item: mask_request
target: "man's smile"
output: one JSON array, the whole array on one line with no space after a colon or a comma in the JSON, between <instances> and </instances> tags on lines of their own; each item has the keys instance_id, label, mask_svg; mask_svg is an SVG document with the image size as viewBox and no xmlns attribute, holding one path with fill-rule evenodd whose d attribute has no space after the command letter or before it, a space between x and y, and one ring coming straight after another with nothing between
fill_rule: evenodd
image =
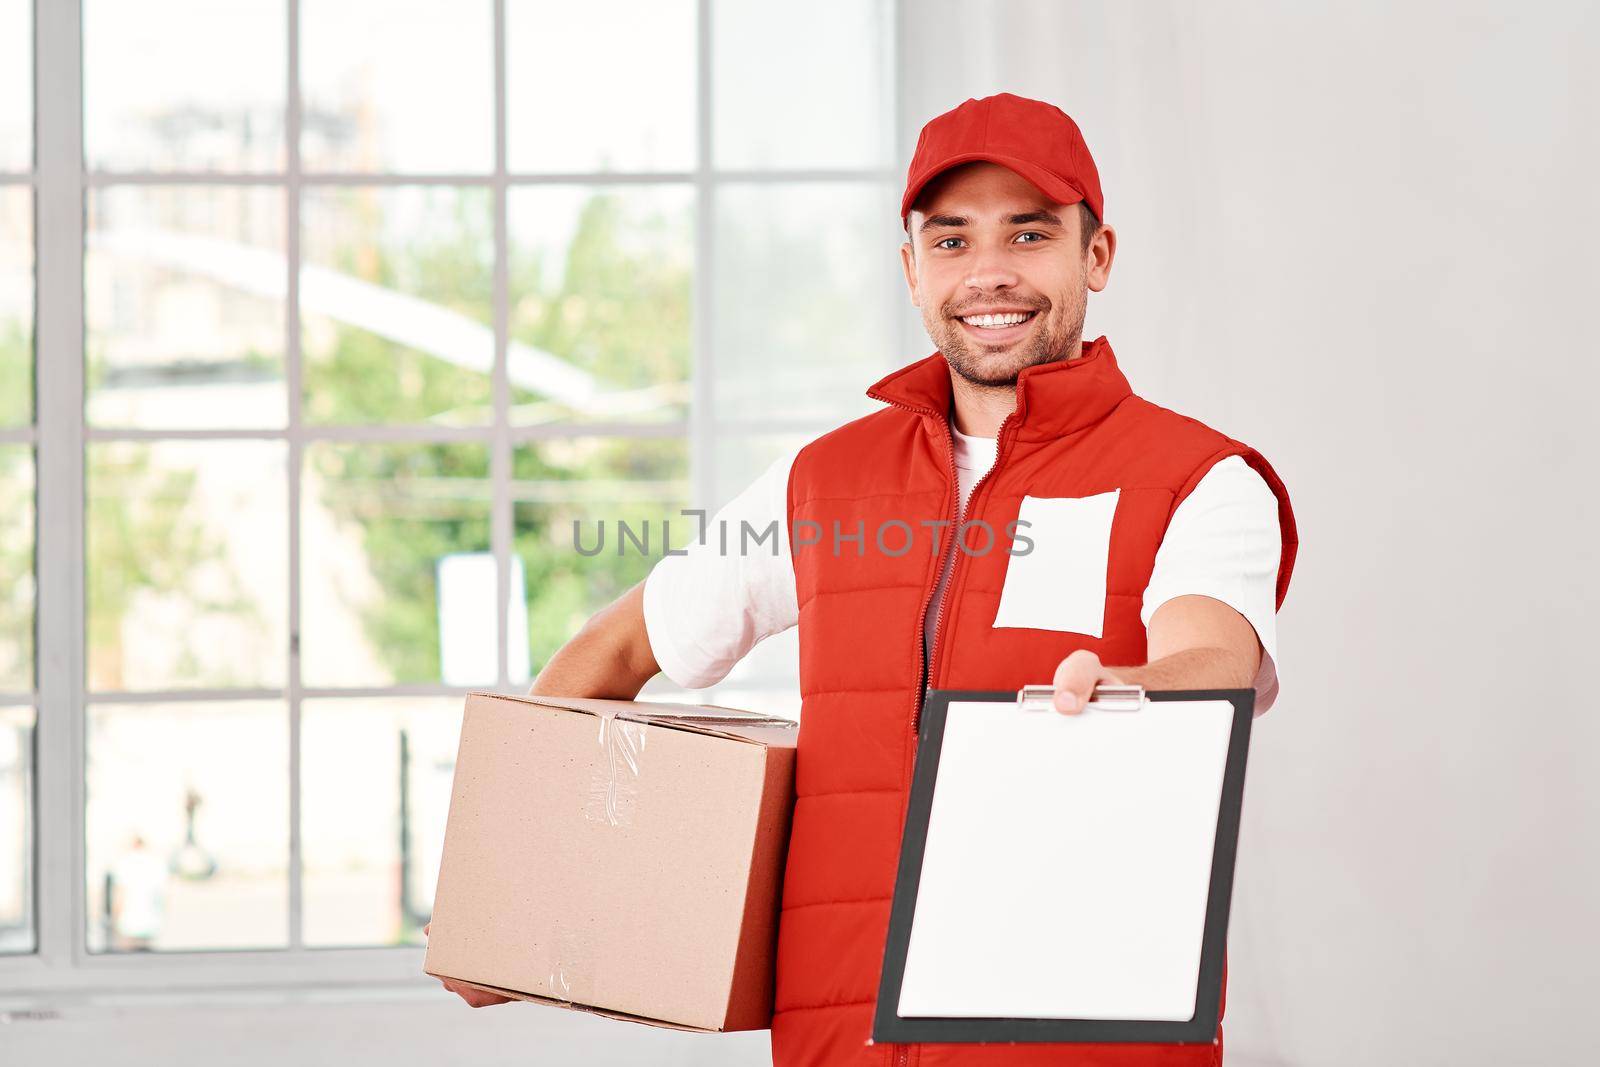
<instances>
[{"instance_id":1,"label":"man's smile","mask_svg":"<svg viewBox=\"0 0 1600 1067\"><path fill-rule=\"evenodd\" d=\"M1004 343L1026 335L1038 314L1037 310L1026 310L975 314L957 317L964 329L974 337L988 344Z\"/></svg>"}]
</instances>

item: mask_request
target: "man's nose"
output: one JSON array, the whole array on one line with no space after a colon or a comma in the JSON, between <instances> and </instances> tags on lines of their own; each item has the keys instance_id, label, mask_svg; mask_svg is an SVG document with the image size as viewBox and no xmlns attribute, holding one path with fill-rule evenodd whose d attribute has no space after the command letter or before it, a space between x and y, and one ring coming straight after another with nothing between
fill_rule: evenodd
<instances>
[{"instance_id":1,"label":"man's nose","mask_svg":"<svg viewBox=\"0 0 1600 1067\"><path fill-rule=\"evenodd\" d=\"M978 251L970 261L969 270L964 281L969 288L984 291L1014 287L1018 280L1016 272L1007 261L1004 251Z\"/></svg>"}]
</instances>

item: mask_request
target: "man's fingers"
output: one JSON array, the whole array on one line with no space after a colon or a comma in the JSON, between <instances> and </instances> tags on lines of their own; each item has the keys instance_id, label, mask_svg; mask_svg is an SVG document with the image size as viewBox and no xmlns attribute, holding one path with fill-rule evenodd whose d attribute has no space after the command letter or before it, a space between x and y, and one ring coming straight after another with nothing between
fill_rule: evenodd
<instances>
[{"instance_id":1,"label":"man's fingers","mask_svg":"<svg viewBox=\"0 0 1600 1067\"><path fill-rule=\"evenodd\" d=\"M1054 707L1060 712L1075 714L1082 711L1103 671L1097 655L1092 651L1080 650L1070 654L1058 664L1053 680L1054 688Z\"/></svg>"},{"instance_id":2,"label":"man's fingers","mask_svg":"<svg viewBox=\"0 0 1600 1067\"><path fill-rule=\"evenodd\" d=\"M513 998L508 997L456 983L450 980L441 978L440 981L445 988L459 996L471 1007L476 1008L510 1002Z\"/></svg>"},{"instance_id":3,"label":"man's fingers","mask_svg":"<svg viewBox=\"0 0 1600 1067\"><path fill-rule=\"evenodd\" d=\"M462 998L470 1007L477 1008L511 1002L514 998L501 995L462 984L447 978L436 976L444 988ZM426 937L432 921L425 924L423 932Z\"/></svg>"}]
</instances>

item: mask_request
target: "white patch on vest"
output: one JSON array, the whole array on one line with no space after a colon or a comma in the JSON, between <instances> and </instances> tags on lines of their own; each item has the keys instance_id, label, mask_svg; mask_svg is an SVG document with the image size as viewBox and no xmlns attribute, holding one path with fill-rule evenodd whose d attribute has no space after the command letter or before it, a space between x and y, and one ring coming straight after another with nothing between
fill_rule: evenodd
<instances>
[{"instance_id":1,"label":"white patch on vest","mask_svg":"<svg viewBox=\"0 0 1600 1067\"><path fill-rule=\"evenodd\" d=\"M1026 554L1009 556L994 626L1043 629L1079 633L1099 638L1103 633L1111 527L1121 490L1089 496L1053 498L1024 496L1019 510L1017 534L1031 539L1034 547Z\"/></svg>"}]
</instances>

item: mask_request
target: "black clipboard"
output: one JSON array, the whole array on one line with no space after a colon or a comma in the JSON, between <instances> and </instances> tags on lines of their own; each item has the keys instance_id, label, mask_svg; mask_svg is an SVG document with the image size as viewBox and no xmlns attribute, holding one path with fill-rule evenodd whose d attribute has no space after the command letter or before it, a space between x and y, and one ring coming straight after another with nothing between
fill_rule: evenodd
<instances>
[{"instance_id":1,"label":"black clipboard","mask_svg":"<svg viewBox=\"0 0 1600 1067\"><path fill-rule=\"evenodd\" d=\"M1213 1043L1219 1024L1226 936L1255 693L1252 689L1220 690L1147 691L1135 686L1100 687L1095 694L1096 707L1136 714L1145 701L1226 701L1233 706L1231 732L1227 745L1196 986L1195 1013L1189 1020L1145 1019L947 1017L901 1017L898 1012L947 717L951 702L1000 702L1037 703L1048 700L1051 686L1028 686L1019 691L930 690L919 718L918 745L872 1031L874 1042L918 1043L922 1042Z\"/></svg>"}]
</instances>

